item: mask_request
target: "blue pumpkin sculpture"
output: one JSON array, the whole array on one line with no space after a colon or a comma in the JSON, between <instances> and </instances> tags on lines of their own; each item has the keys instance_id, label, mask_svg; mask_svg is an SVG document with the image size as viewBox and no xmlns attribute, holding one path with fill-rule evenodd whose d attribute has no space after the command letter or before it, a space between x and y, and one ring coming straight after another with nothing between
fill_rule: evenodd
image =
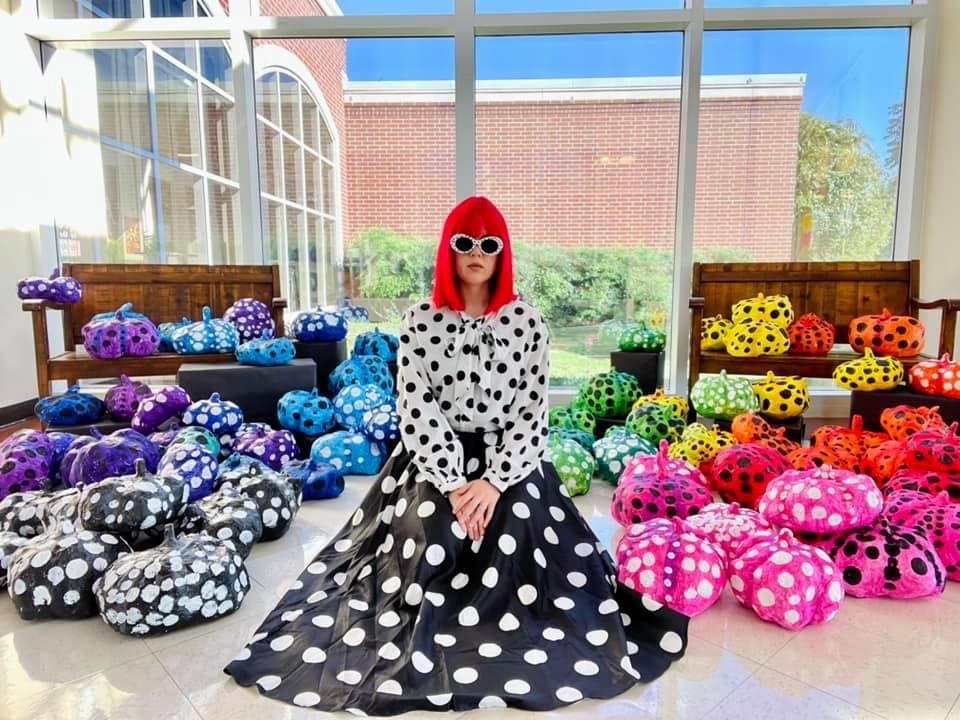
<instances>
[{"instance_id":1,"label":"blue pumpkin sculpture","mask_svg":"<svg viewBox=\"0 0 960 720\"><path fill-rule=\"evenodd\" d=\"M264 336L259 339L249 341L242 344L236 349L236 359L242 364L260 366L275 366L288 364L295 358L296 352L293 342L287 338L278 338L274 339L270 337L268 331L264 331Z\"/></svg>"},{"instance_id":2,"label":"blue pumpkin sculpture","mask_svg":"<svg viewBox=\"0 0 960 720\"><path fill-rule=\"evenodd\" d=\"M364 412L359 429L365 436L378 441L391 441L400 438L400 423L394 400L391 397L390 401L381 404Z\"/></svg>"},{"instance_id":3,"label":"blue pumpkin sculpture","mask_svg":"<svg viewBox=\"0 0 960 720\"><path fill-rule=\"evenodd\" d=\"M363 423L363 417L365 412L391 402L392 397L386 394L375 385L351 385L342 389L333 400L334 418L338 425L353 430L359 430Z\"/></svg>"},{"instance_id":4,"label":"blue pumpkin sculpture","mask_svg":"<svg viewBox=\"0 0 960 720\"><path fill-rule=\"evenodd\" d=\"M206 305L203 310L203 319L174 331L171 336L174 349L178 354L198 354L235 353L240 338L234 326L220 319L213 318L211 309Z\"/></svg>"},{"instance_id":5,"label":"blue pumpkin sculpture","mask_svg":"<svg viewBox=\"0 0 960 720\"><path fill-rule=\"evenodd\" d=\"M190 486L189 502L193 502L207 496L213 492L218 472L218 461L216 456L205 448L198 445L182 443L170 446L162 458L157 468L157 477L164 478L170 476L177 478Z\"/></svg>"},{"instance_id":6,"label":"blue pumpkin sculpture","mask_svg":"<svg viewBox=\"0 0 960 720\"><path fill-rule=\"evenodd\" d=\"M335 395L345 387L352 385L365 385L372 384L377 386L387 394L392 394L394 390L394 378L387 363L382 358L372 355L355 355L355 356L338 364L334 371L330 373L328 386L331 394Z\"/></svg>"},{"instance_id":7,"label":"blue pumpkin sculpture","mask_svg":"<svg viewBox=\"0 0 960 720\"><path fill-rule=\"evenodd\" d=\"M317 310L300 312L294 320L290 330L299 342L322 342L337 341L346 337L348 331L346 318L342 313L326 311L318 308Z\"/></svg>"},{"instance_id":8,"label":"blue pumpkin sculpture","mask_svg":"<svg viewBox=\"0 0 960 720\"><path fill-rule=\"evenodd\" d=\"M221 399L220 393L213 393L210 398L196 401L186 408L182 416L183 425L205 428L216 436L235 433L245 421L242 409L235 403Z\"/></svg>"},{"instance_id":9,"label":"blue pumpkin sculpture","mask_svg":"<svg viewBox=\"0 0 960 720\"><path fill-rule=\"evenodd\" d=\"M364 322L369 322L369 312L365 307L354 305L349 297L344 297L338 307L338 311L343 314L348 321L352 320Z\"/></svg>"},{"instance_id":10,"label":"blue pumpkin sculpture","mask_svg":"<svg viewBox=\"0 0 960 720\"><path fill-rule=\"evenodd\" d=\"M186 444L202 447L216 457L219 457L221 452L221 444L219 439L215 434L204 428L197 426L181 427L173 439L167 443L166 450L176 445Z\"/></svg>"},{"instance_id":11,"label":"blue pumpkin sculpture","mask_svg":"<svg viewBox=\"0 0 960 720\"><path fill-rule=\"evenodd\" d=\"M52 453L50 461L50 465L49 478L51 482L51 487L56 488L61 484L60 477L60 470L62 462L67 452L72 444L78 436L70 433L54 431L46 433L52 444Z\"/></svg>"},{"instance_id":12,"label":"blue pumpkin sculpture","mask_svg":"<svg viewBox=\"0 0 960 720\"><path fill-rule=\"evenodd\" d=\"M160 338L160 344L158 348L158 352L174 352L174 348L172 338L173 333L177 330L189 326L193 322L185 316L180 322L167 322L159 324L157 327Z\"/></svg>"},{"instance_id":13,"label":"blue pumpkin sculpture","mask_svg":"<svg viewBox=\"0 0 960 720\"><path fill-rule=\"evenodd\" d=\"M345 486L343 475L339 470L332 465L314 463L311 459L293 461L286 464L283 469L284 474L302 487L302 500L311 500L335 498L342 494Z\"/></svg>"},{"instance_id":14,"label":"blue pumpkin sculpture","mask_svg":"<svg viewBox=\"0 0 960 720\"><path fill-rule=\"evenodd\" d=\"M353 354L365 356L377 356L388 362L396 362L399 345L399 338L393 335L381 332L378 327L373 330L358 335L355 342Z\"/></svg>"},{"instance_id":15,"label":"blue pumpkin sculpture","mask_svg":"<svg viewBox=\"0 0 960 720\"><path fill-rule=\"evenodd\" d=\"M70 387L64 395L45 398L36 403L34 410L38 418L47 426L69 426L96 422L102 417L105 411L105 405L100 399L92 395L80 392L79 386L75 385Z\"/></svg>"},{"instance_id":16,"label":"blue pumpkin sculpture","mask_svg":"<svg viewBox=\"0 0 960 720\"><path fill-rule=\"evenodd\" d=\"M317 466L327 464L332 466L344 474L373 475L378 473L387 458L387 452L382 443L371 440L361 433L349 431L337 431L320 437L315 440L311 448L311 461Z\"/></svg>"},{"instance_id":17,"label":"blue pumpkin sculpture","mask_svg":"<svg viewBox=\"0 0 960 720\"><path fill-rule=\"evenodd\" d=\"M290 391L283 395L278 402L278 419L282 428L313 437L320 435L332 429L335 425L333 405L329 399L319 394L315 386L312 391L298 390Z\"/></svg>"}]
</instances>

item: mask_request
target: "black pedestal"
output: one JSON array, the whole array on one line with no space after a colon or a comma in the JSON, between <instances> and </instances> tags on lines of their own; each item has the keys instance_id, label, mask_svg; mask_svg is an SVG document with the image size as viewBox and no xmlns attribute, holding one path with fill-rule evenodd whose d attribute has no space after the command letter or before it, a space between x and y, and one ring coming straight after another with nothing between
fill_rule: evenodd
<instances>
[{"instance_id":1,"label":"black pedestal","mask_svg":"<svg viewBox=\"0 0 960 720\"><path fill-rule=\"evenodd\" d=\"M131 423L123 421L116 421L108 417L95 422L77 425L65 426L48 426L42 423L42 429L46 432L63 432L78 435L92 435L91 429L95 429L101 434L105 436L117 430L129 428Z\"/></svg>"},{"instance_id":2,"label":"black pedestal","mask_svg":"<svg viewBox=\"0 0 960 720\"><path fill-rule=\"evenodd\" d=\"M234 402L243 410L245 422L267 422L275 426L278 400L287 392L293 390L310 390L315 386L317 378L317 367L311 359L296 359L286 365L267 367L253 366L236 363L200 364L183 364L177 374L177 383L186 390L193 400L207 398L214 392L220 393L222 399Z\"/></svg>"},{"instance_id":3,"label":"black pedestal","mask_svg":"<svg viewBox=\"0 0 960 720\"><path fill-rule=\"evenodd\" d=\"M653 353L634 351L612 351L610 355L613 369L633 375L639 382L644 394L650 394L663 385L664 371L664 352Z\"/></svg>"},{"instance_id":4,"label":"black pedestal","mask_svg":"<svg viewBox=\"0 0 960 720\"><path fill-rule=\"evenodd\" d=\"M610 427L617 426L623 426L626 418L596 418L596 425L594 434L597 439L602 438Z\"/></svg>"},{"instance_id":5,"label":"black pedestal","mask_svg":"<svg viewBox=\"0 0 960 720\"><path fill-rule=\"evenodd\" d=\"M851 391L850 418L854 415L861 415L863 419L863 426L865 430L882 431L880 417L883 409L903 404L912 407L927 406L925 407L939 406L939 412L947 424L960 421L960 400L918 393L905 386L901 386L893 390L865 392Z\"/></svg>"},{"instance_id":6,"label":"black pedestal","mask_svg":"<svg viewBox=\"0 0 960 720\"><path fill-rule=\"evenodd\" d=\"M321 394L329 395L328 380L330 373L342 362L347 359L347 343L346 338L338 341L307 343L298 341L294 343L297 359L312 359L316 365L317 386Z\"/></svg>"},{"instance_id":7,"label":"black pedestal","mask_svg":"<svg viewBox=\"0 0 960 720\"><path fill-rule=\"evenodd\" d=\"M770 418L764 418L769 424L775 428L785 427L786 431L785 436L789 439L802 444L805 433L805 421L802 415L801 416L784 420L778 420ZM713 420L713 426L721 430L729 432L731 428L731 422L722 420ZM703 423L704 418L700 417L698 420Z\"/></svg>"}]
</instances>

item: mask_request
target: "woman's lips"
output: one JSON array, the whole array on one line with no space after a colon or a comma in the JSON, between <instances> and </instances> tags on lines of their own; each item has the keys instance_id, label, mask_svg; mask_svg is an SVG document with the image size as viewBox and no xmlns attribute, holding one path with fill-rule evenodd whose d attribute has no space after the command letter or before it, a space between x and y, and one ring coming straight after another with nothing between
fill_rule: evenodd
<instances>
[{"instance_id":1,"label":"woman's lips","mask_svg":"<svg viewBox=\"0 0 960 720\"><path fill-rule=\"evenodd\" d=\"M468 265L468 268L475 269L483 269L483 264L473 263Z\"/></svg>"}]
</instances>

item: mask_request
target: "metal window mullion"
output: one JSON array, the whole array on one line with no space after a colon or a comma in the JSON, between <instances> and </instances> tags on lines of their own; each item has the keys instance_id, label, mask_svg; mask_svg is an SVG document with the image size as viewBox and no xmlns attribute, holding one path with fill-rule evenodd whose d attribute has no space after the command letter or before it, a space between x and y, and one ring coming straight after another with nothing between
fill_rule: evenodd
<instances>
[{"instance_id":1,"label":"metal window mullion","mask_svg":"<svg viewBox=\"0 0 960 720\"><path fill-rule=\"evenodd\" d=\"M150 117L152 151L151 155L155 192L155 208L157 225L156 229L159 249L159 262L164 265L167 260L165 212L162 194L160 154L159 133L155 69L155 56L150 48L146 48L148 97L148 106Z\"/></svg>"},{"instance_id":2,"label":"metal window mullion","mask_svg":"<svg viewBox=\"0 0 960 720\"><path fill-rule=\"evenodd\" d=\"M681 89L680 126L673 275L668 355L671 391L682 395L686 394L688 376L688 344L680 339L690 338L691 320L688 305L692 281L698 140L704 21L703 0L688 0L693 17L684 31Z\"/></svg>"},{"instance_id":3,"label":"metal window mullion","mask_svg":"<svg viewBox=\"0 0 960 720\"><path fill-rule=\"evenodd\" d=\"M459 201L473 195L476 190L476 48L474 0L455 0L455 150L456 196Z\"/></svg>"},{"instance_id":4,"label":"metal window mullion","mask_svg":"<svg viewBox=\"0 0 960 720\"><path fill-rule=\"evenodd\" d=\"M310 308L309 269L309 252L307 246L307 220L305 210L308 204L306 189L307 180L306 175L306 167L305 146L303 142L303 134L304 130L302 101L303 91L302 85L298 79L297 84L297 111L300 121L300 138L298 142L298 159L301 172L301 182L300 195L304 209L301 213L300 221L302 228L298 241L300 256L301 308Z\"/></svg>"},{"instance_id":5,"label":"metal window mullion","mask_svg":"<svg viewBox=\"0 0 960 720\"><path fill-rule=\"evenodd\" d=\"M203 93L203 85L195 77L196 95L198 103L198 113L200 148L200 166L203 172L204 179L202 184L204 223L207 257L207 264L213 265L213 242L212 235L210 201L207 155L207 142L205 108ZM198 46L195 42L196 57L199 69L200 56ZM194 12L196 15L196 0L194 0Z\"/></svg>"},{"instance_id":6,"label":"metal window mullion","mask_svg":"<svg viewBox=\"0 0 960 720\"><path fill-rule=\"evenodd\" d=\"M237 250L237 263L260 264L264 262L260 192L260 179L257 138L255 85L252 38L236 26L230 35L230 53L232 61L232 76L234 88L235 135L237 143L236 162L236 176L244 180L237 198L240 204L239 246Z\"/></svg>"}]
</instances>

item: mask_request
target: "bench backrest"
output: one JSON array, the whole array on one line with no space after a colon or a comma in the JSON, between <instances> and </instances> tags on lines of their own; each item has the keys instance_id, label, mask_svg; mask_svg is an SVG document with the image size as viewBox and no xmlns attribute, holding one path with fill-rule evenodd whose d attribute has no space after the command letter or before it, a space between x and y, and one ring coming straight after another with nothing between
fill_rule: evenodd
<instances>
[{"instance_id":1,"label":"bench backrest","mask_svg":"<svg viewBox=\"0 0 960 720\"><path fill-rule=\"evenodd\" d=\"M281 297L279 270L276 265L225 266L134 264L63 264L62 274L76 278L84 286L81 302L66 306L64 314L64 338L68 349L82 343L81 329L94 314L118 310L124 303L132 302L134 311L144 313L156 324L178 321L184 317L199 321L204 306L209 306L215 317L220 317L235 300L248 297L258 299L271 309L273 299Z\"/></svg>"},{"instance_id":2,"label":"bench backrest","mask_svg":"<svg viewBox=\"0 0 960 720\"><path fill-rule=\"evenodd\" d=\"M694 263L691 297L702 297L704 302L701 318L720 314L730 319L731 306L739 300L762 293L766 295L783 294L789 297L796 315L813 312L836 325L838 343L846 343L849 323L854 317L880 312L887 307L893 314L906 313L916 316L915 300L919 290L919 261L750 263ZM699 334L699 323L691 332Z\"/></svg>"}]
</instances>

